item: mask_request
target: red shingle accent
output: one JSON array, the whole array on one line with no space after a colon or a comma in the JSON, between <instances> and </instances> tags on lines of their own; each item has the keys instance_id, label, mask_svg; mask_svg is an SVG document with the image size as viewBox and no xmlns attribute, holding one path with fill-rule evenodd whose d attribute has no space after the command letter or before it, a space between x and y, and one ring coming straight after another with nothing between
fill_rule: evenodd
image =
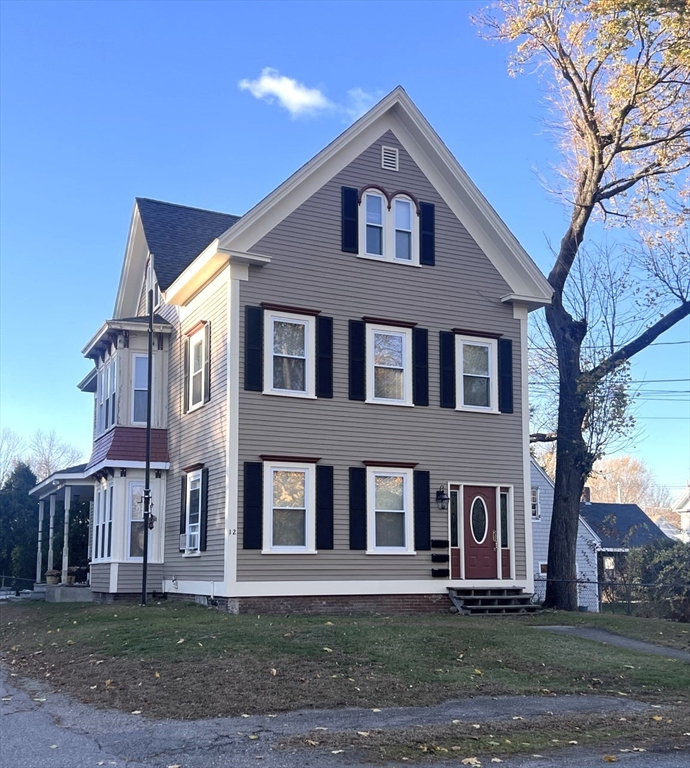
<instances>
[{"instance_id":1,"label":"red shingle accent","mask_svg":"<svg viewBox=\"0 0 690 768\"><path fill-rule=\"evenodd\" d=\"M95 441L91 457L86 469L87 472L93 467L105 461L112 462L115 466L118 461L145 461L146 439L146 430L138 427L115 427ZM167 429L151 429L151 462L169 462L167 436Z\"/></svg>"}]
</instances>

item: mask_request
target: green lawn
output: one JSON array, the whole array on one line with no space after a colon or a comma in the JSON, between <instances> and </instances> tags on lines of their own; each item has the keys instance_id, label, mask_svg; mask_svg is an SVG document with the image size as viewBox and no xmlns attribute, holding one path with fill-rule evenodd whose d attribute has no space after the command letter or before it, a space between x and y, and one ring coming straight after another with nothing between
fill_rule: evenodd
<instances>
[{"instance_id":1,"label":"green lawn","mask_svg":"<svg viewBox=\"0 0 690 768\"><path fill-rule=\"evenodd\" d=\"M164 602L143 607L128 604L94 605L36 603L3 607L0 641L0 656L15 674L47 679L55 688L71 692L83 701L128 710L140 709L150 716L192 718L245 713L266 713L310 707L422 705L474 695L594 692L662 703L690 702L690 664L532 629L533 623L574 623L611 629L621 634L681 645L686 637L684 625L630 617L548 613L533 617L388 616L380 617L234 616L191 604Z\"/></svg>"}]
</instances>

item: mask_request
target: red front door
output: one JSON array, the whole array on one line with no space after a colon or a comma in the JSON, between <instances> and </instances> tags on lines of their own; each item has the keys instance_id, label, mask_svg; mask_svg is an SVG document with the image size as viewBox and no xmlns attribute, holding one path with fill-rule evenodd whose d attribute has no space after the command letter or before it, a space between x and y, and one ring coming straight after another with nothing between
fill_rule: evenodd
<instances>
[{"instance_id":1,"label":"red front door","mask_svg":"<svg viewBox=\"0 0 690 768\"><path fill-rule=\"evenodd\" d=\"M496 489L492 487L474 486L463 486L463 524L465 559L465 579L497 579L496 504Z\"/></svg>"}]
</instances>

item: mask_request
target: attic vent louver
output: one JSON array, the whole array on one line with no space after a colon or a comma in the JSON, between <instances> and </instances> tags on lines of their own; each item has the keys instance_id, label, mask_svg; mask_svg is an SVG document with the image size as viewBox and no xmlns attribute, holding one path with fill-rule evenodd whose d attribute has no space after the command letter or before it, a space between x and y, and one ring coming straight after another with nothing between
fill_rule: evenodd
<instances>
[{"instance_id":1,"label":"attic vent louver","mask_svg":"<svg viewBox=\"0 0 690 768\"><path fill-rule=\"evenodd\" d=\"M398 171L399 169L399 156L397 148L382 146L381 149L381 158L382 168L387 170Z\"/></svg>"}]
</instances>

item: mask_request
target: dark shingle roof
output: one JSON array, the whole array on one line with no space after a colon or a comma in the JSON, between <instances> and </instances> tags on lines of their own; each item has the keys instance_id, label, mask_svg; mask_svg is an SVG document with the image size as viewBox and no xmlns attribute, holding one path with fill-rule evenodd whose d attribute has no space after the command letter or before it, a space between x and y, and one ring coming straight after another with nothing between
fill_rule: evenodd
<instances>
[{"instance_id":1,"label":"dark shingle roof","mask_svg":"<svg viewBox=\"0 0 690 768\"><path fill-rule=\"evenodd\" d=\"M650 518L635 504L599 503L594 502L590 504L580 503L580 514L601 539L603 549L610 549L629 548L641 546L657 540L668 540L668 538Z\"/></svg>"},{"instance_id":2,"label":"dark shingle roof","mask_svg":"<svg viewBox=\"0 0 690 768\"><path fill-rule=\"evenodd\" d=\"M241 217L144 198L135 198L141 218L149 251L154 255L154 267L160 288L165 291L193 260L216 238L237 222Z\"/></svg>"}]
</instances>

